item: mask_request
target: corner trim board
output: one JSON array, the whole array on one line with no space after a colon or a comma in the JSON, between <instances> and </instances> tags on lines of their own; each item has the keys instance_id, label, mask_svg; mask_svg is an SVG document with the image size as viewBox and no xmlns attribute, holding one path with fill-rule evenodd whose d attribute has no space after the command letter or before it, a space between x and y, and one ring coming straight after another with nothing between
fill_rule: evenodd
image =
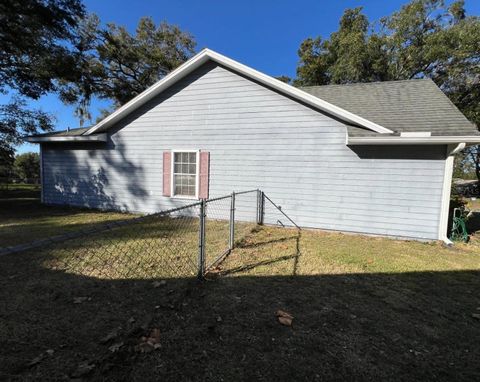
<instances>
[{"instance_id":1,"label":"corner trim board","mask_svg":"<svg viewBox=\"0 0 480 382\"><path fill-rule=\"evenodd\" d=\"M44 202L44 168L43 153L43 149L41 143L40 146L39 150L40 158L40 186L41 196L40 200L43 205Z\"/></svg>"},{"instance_id":2,"label":"corner trim board","mask_svg":"<svg viewBox=\"0 0 480 382\"><path fill-rule=\"evenodd\" d=\"M448 238L448 231L447 233L448 223L449 211L451 191L451 186L453 174L454 160L454 155L466 147L466 143L462 141L462 143L447 145L446 150L446 154L444 176L441 207L439 226L438 238L448 245L454 244Z\"/></svg>"}]
</instances>

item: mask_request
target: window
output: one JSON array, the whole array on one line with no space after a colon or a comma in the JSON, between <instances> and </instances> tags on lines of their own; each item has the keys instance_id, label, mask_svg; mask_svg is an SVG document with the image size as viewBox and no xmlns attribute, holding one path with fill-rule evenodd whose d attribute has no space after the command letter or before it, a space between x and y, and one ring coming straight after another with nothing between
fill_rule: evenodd
<instances>
[{"instance_id":1,"label":"window","mask_svg":"<svg viewBox=\"0 0 480 382\"><path fill-rule=\"evenodd\" d=\"M191 151L189 152L174 152L173 165L173 195L178 196L197 197L197 157L199 152Z\"/></svg>"}]
</instances>

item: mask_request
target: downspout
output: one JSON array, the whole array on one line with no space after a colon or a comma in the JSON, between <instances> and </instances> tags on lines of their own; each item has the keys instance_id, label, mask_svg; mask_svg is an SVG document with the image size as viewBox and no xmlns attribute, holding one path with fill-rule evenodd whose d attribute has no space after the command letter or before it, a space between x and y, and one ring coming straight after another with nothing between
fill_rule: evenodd
<instances>
[{"instance_id":1,"label":"downspout","mask_svg":"<svg viewBox=\"0 0 480 382\"><path fill-rule=\"evenodd\" d=\"M40 161L40 178L41 198L41 202L43 205L44 201L44 170L43 157L43 153L42 144L39 145Z\"/></svg>"},{"instance_id":2,"label":"downspout","mask_svg":"<svg viewBox=\"0 0 480 382\"><path fill-rule=\"evenodd\" d=\"M440 219L439 230L439 240L443 240L442 241L449 246L454 244L448 237L447 229L448 227L448 222L452 180L454 163L454 156L466 147L466 143L459 143L457 144L447 145L447 150L446 154L445 167L443 187Z\"/></svg>"}]
</instances>

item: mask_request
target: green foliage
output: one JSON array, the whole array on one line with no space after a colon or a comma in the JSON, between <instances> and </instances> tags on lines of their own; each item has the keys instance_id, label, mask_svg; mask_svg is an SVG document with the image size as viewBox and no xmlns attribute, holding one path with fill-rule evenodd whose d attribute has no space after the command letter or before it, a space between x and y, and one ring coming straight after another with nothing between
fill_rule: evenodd
<instances>
[{"instance_id":1,"label":"green foliage","mask_svg":"<svg viewBox=\"0 0 480 382\"><path fill-rule=\"evenodd\" d=\"M379 25L371 24L359 8L346 10L340 21L339 30L331 34L329 39L323 40L319 37L306 39L301 44L299 51L300 60L294 84L298 86L408 79L415 78L430 77L449 97L456 106L476 125L480 127L480 17L466 15L463 0L456 1L447 6L443 0L413 0L391 15L381 19ZM480 180L480 152L478 149L468 149L465 159L456 163L473 165Z\"/></svg>"},{"instance_id":2,"label":"green foliage","mask_svg":"<svg viewBox=\"0 0 480 382\"><path fill-rule=\"evenodd\" d=\"M100 28L100 21L97 16L91 15L79 25L77 38L75 45L78 57L78 67L76 71L79 75L74 81L65 81L62 85L61 97L64 102L77 105L77 114L82 122L86 119L90 119L88 109L91 98L96 95L100 98L113 100L116 107L121 106L153 84L184 62L193 55L196 43L191 35L182 31L176 26L163 22L158 27L150 17L140 18L135 34L131 34L123 27L110 23L104 28Z\"/></svg>"},{"instance_id":3,"label":"green foliage","mask_svg":"<svg viewBox=\"0 0 480 382\"><path fill-rule=\"evenodd\" d=\"M317 85L335 83L339 84L346 83L385 80L387 63L383 50L384 41L379 35L369 33L370 24L366 16L361 13L362 7L352 9L347 9L340 21L339 30L331 34L330 39L322 41L321 37L309 38L302 42L299 50L300 64L297 70L297 78L293 83L298 86Z\"/></svg>"},{"instance_id":4,"label":"green foliage","mask_svg":"<svg viewBox=\"0 0 480 382\"><path fill-rule=\"evenodd\" d=\"M189 58L194 52L195 40L176 26L165 23L156 26L152 19L147 17L140 20L135 34L131 34L124 28L111 23L102 29L100 21L95 15L86 16L82 0L5 0L0 3L0 92L13 91L14 96L9 104L0 106L0 159L12 161L15 146L21 143L21 136L53 129L52 115L28 108L26 98L36 99L49 92L58 92L63 102L76 106L75 114L80 120L80 125L91 118L89 107L93 96L113 100L116 106L120 106L147 88Z\"/></svg>"},{"instance_id":5,"label":"green foliage","mask_svg":"<svg viewBox=\"0 0 480 382\"><path fill-rule=\"evenodd\" d=\"M20 154L15 157L14 168L16 177L23 180L28 181L38 181L40 177L40 158L38 153L28 152L29 153Z\"/></svg>"},{"instance_id":6,"label":"green foliage","mask_svg":"<svg viewBox=\"0 0 480 382\"><path fill-rule=\"evenodd\" d=\"M469 146L461 152L455 156L454 171L453 175L455 178L470 179L480 179L480 146Z\"/></svg>"},{"instance_id":7,"label":"green foliage","mask_svg":"<svg viewBox=\"0 0 480 382\"><path fill-rule=\"evenodd\" d=\"M14 169L13 165L14 161L13 155L5 155L4 157L0 157L0 184L11 178L11 177L13 173ZM2 151L0 151L1 155Z\"/></svg>"},{"instance_id":8,"label":"green foliage","mask_svg":"<svg viewBox=\"0 0 480 382\"><path fill-rule=\"evenodd\" d=\"M3 0L0 4L0 92L5 93L9 90L15 94L9 104L0 105L0 160L13 159L15 145L20 144L20 135L36 133L40 130L48 130L52 128L52 121L50 115L37 110L32 110L27 107L27 103L21 96L34 99L38 99L42 94L55 90L57 79L71 79L74 72L75 59L69 47L75 33L78 18L83 16L84 10L80 0Z\"/></svg>"},{"instance_id":9,"label":"green foliage","mask_svg":"<svg viewBox=\"0 0 480 382\"><path fill-rule=\"evenodd\" d=\"M291 84L292 80L293 79L288 76L285 75L274 77L278 80L288 84Z\"/></svg>"},{"instance_id":10,"label":"green foliage","mask_svg":"<svg viewBox=\"0 0 480 382\"><path fill-rule=\"evenodd\" d=\"M52 130L53 126L52 122L53 116L40 110L33 110L28 108L25 100L17 97L14 97L9 104L0 105L0 160L3 161L12 161L14 156L14 147L22 142L22 136L35 133L40 130L45 131Z\"/></svg>"},{"instance_id":11,"label":"green foliage","mask_svg":"<svg viewBox=\"0 0 480 382\"><path fill-rule=\"evenodd\" d=\"M69 76L72 68L72 58L71 53L66 44L73 36L78 17L83 17L84 11L83 6L79 0L3 0L0 5L0 90L4 90L7 86L18 91L24 95L36 99L43 94L55 88L55 79Z\"/></svg>"}]
</instances>

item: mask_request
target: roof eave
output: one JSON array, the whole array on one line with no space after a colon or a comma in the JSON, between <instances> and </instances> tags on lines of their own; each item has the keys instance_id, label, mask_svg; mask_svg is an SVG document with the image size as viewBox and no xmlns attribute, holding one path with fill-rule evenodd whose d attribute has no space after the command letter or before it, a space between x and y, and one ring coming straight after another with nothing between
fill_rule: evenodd
<instances>
[{"instance_id":1,"label":"roof eave","mask_svg":"<svg viewBox=\"0 0 480 382\"><path fill-rule=\"evenodd\" d=\"M325 101L301 90L251 68L220 54L205 48L198 54L177 68L168 75L121 107L87 131L84 135L89 135L98 131L102 131L121 119L175 83L189 74L209 60L213 61L282 93L290 96L295 99L336 117L348 123L358 125L381 134L389 133L393 133L393 131Z\"/></svg>"},{"instance_id":2,"label":"roof eave","mask_svg":"<svg viewBox=\"0 0 480 382\"><path fill-rule=\"evenodd\" d=\"M480 144L480 136L441 136L419 137L405 137L393 136L384 137L386 136L368 137L353 137L347 136L347 145L431 145L464 143L469 145L476 144Z\"/></svg>"},{"instance_id":3,"label":"roof eave","mask_svg":"<svg viewBox=\"0 0 480 382\"><path fill-rule=\"evenodd\" d=\"M107 142L107 133L101 133L99 134L92 135L72 136L33 136L25 137L24 140L30 143L37 143L60 142Z\"/></svg>"}]
</instances>

